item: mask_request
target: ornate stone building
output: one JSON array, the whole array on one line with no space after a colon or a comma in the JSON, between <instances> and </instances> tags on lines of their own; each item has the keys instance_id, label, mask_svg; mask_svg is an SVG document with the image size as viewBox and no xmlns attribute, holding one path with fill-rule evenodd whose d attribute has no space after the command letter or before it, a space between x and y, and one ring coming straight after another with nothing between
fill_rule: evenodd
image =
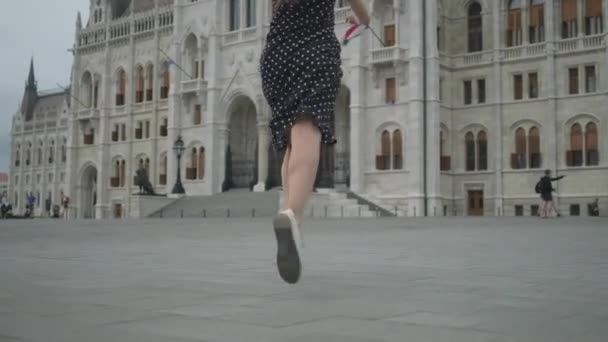
<instances>
[{"instance_id":1,"label":"ornate stone building","mask_svg":"<svg viewBox=\"0 0 608 342\"><path fill-rule=\"evenodd\" d=\"M586 214L586 204L599 197L604 207L608 201L608 96L608 87L607 0L371 0L372 26L385 42L385 47L368 32L343 48L343 83L336 110L337 146L323 151L318 187L346 188L375 203L397 208L402 215L527 215L535 211L538 199L532 188L544 169L568 176L556 186L561 207L565 212ZM208 195L240 187L263 191L280 184L277 154L271 148L268 127L270 113L261 91L258 63L270 22L270 0L91 0L89 21L84 25L77 18L70 94L39 94L32 69L21 108L13 120L10 194L22 210L24 193L50 194L56 203L62 190L71 196L74 216L83 217L114 217L129 211L130 197L136 191L133 178L137 167L145 167L157 193L169 193L176 179L177 159L172 145L180 135L186 147L181 163L182 179L188 195ZM347 0L336 3L336 34L341 37L346 28Z\"/></svg>"}]
</instances>

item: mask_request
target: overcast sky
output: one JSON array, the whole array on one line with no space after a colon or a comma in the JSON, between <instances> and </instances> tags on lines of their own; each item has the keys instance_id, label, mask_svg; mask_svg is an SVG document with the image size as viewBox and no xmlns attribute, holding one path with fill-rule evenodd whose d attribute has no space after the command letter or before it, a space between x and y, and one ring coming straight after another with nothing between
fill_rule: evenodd
<instances>
[{"instance_id":1,"label":"overcast sky","mask_svg":"<svg viewBox=\"0 0 608 342\"><path fill-rule=\"evenodd\" d=\"M1 49L0 58L0 93L0 172L7 172L10 155L10 120L17 110L23 93L31 56L34 55L35 71L39 90L51 89L56 88L56 84L67 85L69 81L72 58L71 54L66 50L73 46L76 17L77 12L81 11L84 24L88 16L89 0L20 0L5 3L0 14L0 45Z\"/></svg>"}]
</instances>

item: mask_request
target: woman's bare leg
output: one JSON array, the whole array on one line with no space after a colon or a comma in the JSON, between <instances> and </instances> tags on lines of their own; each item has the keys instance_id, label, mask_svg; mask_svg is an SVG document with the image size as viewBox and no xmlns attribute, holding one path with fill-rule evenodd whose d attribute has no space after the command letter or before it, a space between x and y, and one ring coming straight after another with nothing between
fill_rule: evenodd
<instances>
[{"instance_id":1,"label":"woman's bare leg","mask_svg":"<svg viewBox=\"0 0 608 342\"><path fill-rule=\"evenodd\" d=\"M318 128L310 121L300 121L291 128L291 148L287 172L288 180L289 197L287 203L287 207L293 210L298 221L302 220L305 205L311 194L315 182L320 155L321 134Z\"/></svg>"},{"instance_id":2,"label":"woman's bare leg","mask_svg":"<svg viewBox=\"0 0 608 342\"><path fill-rule=\"evenodd\" d=\"M287 204L289 197L289 192L288 169L289 161L290 159L291 149L288 147L285 152L281 168L281 178L283 194L283 200L281 206L281 210L289 209Z\"/></svg>"}]
</instances>

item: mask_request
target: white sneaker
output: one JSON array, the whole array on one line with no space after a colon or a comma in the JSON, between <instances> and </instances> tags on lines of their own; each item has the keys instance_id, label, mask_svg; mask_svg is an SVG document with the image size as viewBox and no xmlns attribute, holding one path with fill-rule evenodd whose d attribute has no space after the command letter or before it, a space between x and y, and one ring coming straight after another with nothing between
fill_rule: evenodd
<instances>
[{"instance_id":1,"label":"white sneaker","mask_svg":"<svg viewBox=\"0 0 608 342\"><path fill-rule=\"evenodd\" d=\"M301 274L301 268L300 251L302 248L302 243L301 234L293 210L288 209L278 213L274 220L273 225L277 242L277 265L280 276L286 282L290 284L294 284L298 282Z\"/></svg>"}]
</instances>

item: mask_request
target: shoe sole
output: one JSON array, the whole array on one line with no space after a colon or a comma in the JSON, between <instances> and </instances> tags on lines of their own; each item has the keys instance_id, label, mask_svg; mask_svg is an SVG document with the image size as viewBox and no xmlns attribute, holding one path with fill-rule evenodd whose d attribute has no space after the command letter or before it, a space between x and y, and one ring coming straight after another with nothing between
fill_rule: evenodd
<instances>
[{"instance_id":1,"label":"shoe sole","mask_svg":"<svg viewBox=\"0 0 608 342\"><path fill-rule=\"evenodd\" d=\"M280 214L275 217L273 224L277 243L277 256L276 261L279 274L284 281L289 284L296 284L300 278L301 272L301 263L299 254L293 234L290 220L288 216L284 214Z\"/></svg>"}]
</instances>

